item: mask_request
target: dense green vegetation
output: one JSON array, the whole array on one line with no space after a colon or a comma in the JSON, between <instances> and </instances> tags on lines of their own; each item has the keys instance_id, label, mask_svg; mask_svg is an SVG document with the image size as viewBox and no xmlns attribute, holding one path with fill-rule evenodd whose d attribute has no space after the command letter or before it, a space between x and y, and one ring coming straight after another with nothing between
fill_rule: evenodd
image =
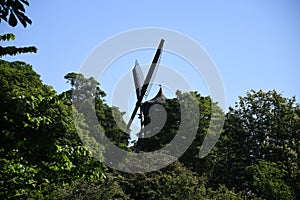
<instances>
[{"instance_id":1,"label":"dense green vegetation","mask_svg":"<svg viewBox=\"0 0 300 200\"><path fill-rule=\"evenodd\" d=\"M164 105L168 117L165 125L161 132L142 141L139 148L140 152L150 152L166 146L175 136L181 120L179 100L193 98L197 103L200 113L199 126L196 137L188 149L179 159L168 166L159 170L146 173L125 173L108 167L96 159L80 138L84 137L86 142L95 148L100 157L107 158L114 155L104 146L99 146L95 139L89 136L96 128L102 130L112 143L127 151L134 152L136 145L128 147L129 136L120 129L114 119L118 119L118 124L126 125L122 118L123 114L118 108L109 106L105 101L105 91L101 90L100 85L94 78L75 73L66 74L65 79L71 85L69 90L59 94L50 86L44 84L31 66L21 61L11 62L0 60L0 199L300 199L300 173L299 169L300 137L300 107L295 98L286 98L275 91L250 91L225 113L208 97L201 96L198 92L183 93L178 90L176 98L167 100ZM24 27L32 22L25 14L24 5L30 5L26 0L0 0L0 19L15 27L19 21ZM212 109L217 111L216 116L226 116L221 136L212 151L205 158L199 158L199 151L204 138L208 133L212 138L215 133L207 131L212 119ZM36 47L23 47L19 48L12 46L4 47L0 46L0 56L36 52ZM91 99L95 101L95 108L98 124L94 128L84 112L92 108ZM10 33L0 36L0 41L9 41L16 37ZM78 100L88 102L82 107L73 107ZM74 118L80 126L76 129ZM85 93L80 92L86 87Z\"/></svg>"},{"instance_id":2,"label":"dense green vegetation","mask_svg":"<svg viewBox=\"0 0 300 200\"><path fill-rule=\"evenodd\" d=\"M112 112L122 114L117 108L112 108L104 102L105 92L101 90L98 82L92 78L86 78L75 73L69 73L65 77L70 84L70 90L58 94L49 86L42 83L38 74L33 70L31 66L23 62L9 62L1 60L0 65L0 85L1 89L0 98L0 129L0 164L1 168L0 177L0 198L5 199L9 198L84 199L191 199L242 199L251 198L274 199L294 199L299 198L299 151L300 109L294 98L290 99L283 97L275 91L250 91L236 103L235 107L229 109L221 137L211 153L204 158L200 159L198 153L210 121L211 106L218 106L209 99L195 92L201 114L196 138L188 150L174 163L160 170L148 173L134 174L120 172L105 166L93 157L90 151L82 143L75 128L72 110L72 103L93 94L99 125L113 143L128 151L134 151L134 147L128 147L128 135L120 130L113 119ZM142 151L152 151L166 145L175 136L180 120L180 113L178 99L186 97L190 94L178 92L176 98L167 100L164 106L168 114L167 123L160 133L144 141ZM95 91L83 96L71 95L79 87L90 87L88 91ZM79 109L77 114L85 128L82 133L91 131L91 127L85 126L88 122ZM110 153L101 148L101 152L107 156Z\"/></svg>"}]
</instances>

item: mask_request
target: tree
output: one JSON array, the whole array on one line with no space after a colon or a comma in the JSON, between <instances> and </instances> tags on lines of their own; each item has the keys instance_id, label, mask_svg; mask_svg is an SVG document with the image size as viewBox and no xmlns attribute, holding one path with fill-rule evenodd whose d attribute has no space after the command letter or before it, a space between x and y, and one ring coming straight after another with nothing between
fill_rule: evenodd
<instances>
[{"instance_id":1,"label":"tree","mask_svg":"<svg viewBox=\"0 0 300 200\"><path fill-rule=\"evenodd\" d=\"M137 199L135 200L144 199L164 199L169 200L173 199L177 200L186 199L240 199L247 199L241 193L237 193L227 188L224 185L219 187L217 190L213 190L205 186L206 182L205 178L197 176L197 173L193 172L188 169L180 162L176 161L167 167L154 172L138 174L129 174L115 171L106 173L106 178L103 180L74 182L72 187L67 186L54 192L53 197L60 199Z\"/></svg>"},{"instance_id":2,"label":"tree","mask_svg":"<svg viewBox=\"0 0 300 200\"><path fill-rule=\"evenodd\" d=\"M77 134L85 135L88 129L79 130L75 128L71 106L66 100L63 95L57 95L55 91L50 87L43 84L38 74L32 70L32 67L22 62L9 62L0 60L0 105L0 163L1 167L0 178L0 198L41 198L63 184L68 184L77 179L88 179L101 178L105 167L97 160L92 155L82 144ZM79 113L77 123L81 123L82 127L86 127L84 120Z\"/></svg>"},{"instance_id":3,"label":"tree","mask_svg":"<svg viewBox=\"0 0 300 200\"><path fill-rule=\"evenodd\" d=\"M100 89L100 85L93 77L87 78L81 74L73 73L68 73L65 78L71 85L72 89L66 92L68 97L72 103L76 105L75 107L79 113L84 113L86 122L90 127L95 126L94 123L89 121L92 117L89 115L94 115L96 111L96 115L99 123L96 124L97 126L100 125L100 129L104 131L107 137L115 144L122 148L127 149L128 144L129 136L128 134L123 132L118 126L122 123L125 127L125 123L122 117L124 113L121 113L117 107L111 107L106 104L103 98L106 96L105 92ZM115 120L118 120L118 125L117 123ZM90 112L86 111L90 110Z\"/></svg>"},{"instance_id":4,"label":"tree","mask_svg":"<svg viewBox=\"0 0 300 200\"><path fill-rule=\"evenodd\" d=\"M195 138L193 138L193 141L189 147L179 159L179 161L183 163L192 170L199 173L201 175L210 169L209 156L201 159L199 157L199 151L202 147L202 144L205 137L215 137L216 133L213 131L216 127L221 129L222 123L218 123L220 119L224 116L223 112L217 104L218 103L212 102L211 97L206 97L202 96L197 92L182 93L181 91L176 91L177 98L171 99L167 99L163 106L167 113L167 119L165 124L162 130L158 133L150 138L146 138L142 139L142 143L139 149L142 151L153 151L161 148L169 144L171 140L175 137L182 122L181 113L181 106L190 107L188 113L184 114L188 116L188 124L183 123L186 126L185 131L188 136L192 137L190 132L195 131L197 132ZM194 102L197 107L198 105L199 112L199 116L195 115L196 109L190 106L193 106L191 102ZM215 117L212 121L212 110L215 111L214 115ZM195 124L199 125L197 130L195 130ZM210 133L208 129L211 124ZM185 142L185 139L181 140Z\"/></svg>"},{"instance_id":5,"label":"tree","mask_svg":"<svg viewBox=\"0 0 300 200\"><path fill-rule=\"evenodd\" d=\"M10 63L5 61L0 60L0 71L1 69L0 80L1 88L0 97L1 109L0 107L1 139L1 146L10 146L11 142L15 142L25 136L26 129L38 129L38 126L48 122L49 118L40 118L41 116L37 109L38 106L42 106L43 97L48 96L54 96L54 91L50 87L43 85L38 74L33 71L31 66L28 65L23 62L14 62ZM29 131L28 136L31 132Z\"/></svg>"},{"instance_id":6,"label":"tree","mask_svg":"<svg viewBox=\"0 0 300 200\"><path fill-rule=\"evenodd\" d=\"M292 191L291 193L291 188L285 183L284 178L288 172L286 170L284 165L280 165L274 162L265 161L260 159L256 165L254 165L246 167L246 171L250 174L252 175L253 181L253 190L257 190L254 192L265 199L284 199L288 200L293 198Z\"/></svg>"},{"instance_id":7,"label":"tree","mask_svg":"<svg viewBox=\"0 0 300 200\"><path fill-rule=\"evenodd\" d=\"M185 93L177 92L177 98L167 100L164 106L168 116L165 126L160 133L144 140L141 151L152 151L166 146L178 133L177 131L183 120L187 120L187 135L197 127L190 127L191 124L200 123L195 139L185 153L176 161L164 168L146 173L127 174L104 166L93 156L93 152L84 145L80 139L84 139L103 156L115 156L104 147L100 146L91 135L92 128L86 110L94 108L97 124L111 141L123 149L128 150L128 135L120 130L115 120L124 125L123 115L118 108L107 105L104 100L105 92L100 89L100 84L93 78L88 78L76 73L69 73L65 77L71 85L71 89L58 95L53 88L42 83L39 75L25 62L9 62L0 60L0 185L0 199L18 198L27 199L35 198L40 199L68 198L85 199L225 199L255 199L259 198L274 199L286 199L299 198L299 162L300 144L299 140L300 122L300 108L295 98L288 99L274 91L265 92L259 91L251 91L236 104L227 114L223 132L216 147L203 159L198 158L198 154L205 136L214 137L214 131L218 126L223 113L216 103L212 102L210 97L204 97L196 92ZM180 105L190 109L186 113L186 117L182 119ZM199 120L192 115L197 107L200 111ZM166 157L157 156L154 162L162 163ZM120 165L130 166L125 159L120 159ZM73 103L84 101L85 105L75 107ZM179 146L186 141L188 137L182 137ZM134 168L139 168L138 163L133 162ZM146 158L141 163L151 161ZM213 121L212 114L217 116Z\"/></svg>"},{"instance_id":8,"label":"tree","mask_svg":"<svg viewBox=\"0 0 300 200\"><path fill-rule=\"evenodd\" d=\"M299 105L297 105L295 98L288 99L279 94L275 91L262 92L261 90L256 92L252 90L244 97L240 97L240 101L236 103L235 108L229 108L224 127L224 132L217 146L216 159L214 163L212 176L210 180L213 184L220 183L226 184L230 188L234 188L250 192L254 192L251 181L252 175L249 176L246 169L249 166L254 166L258 164L260 160L277 163L277 165L286 167L287 174L280 177L288 187L292 188L293 194L299 194L299 148L300 144L299 135L300 128L299 113Z\"/></svg>"},{"instance_id":9,"label":"tree","mask_svg":"<svg viewBox=\"0 0 300 200\"><path fill-rule=\"evenodd\" d=\"M24 5L27 6L29 6L29 2L26 0L0 0L0 22L1 24L2 20L7 21L10 26L14 27L17 25L18 21L18 19L25 28L28 25L26 24L31 24L32 22L25 14L25 9Z\"/></svg>"}]
</instances>

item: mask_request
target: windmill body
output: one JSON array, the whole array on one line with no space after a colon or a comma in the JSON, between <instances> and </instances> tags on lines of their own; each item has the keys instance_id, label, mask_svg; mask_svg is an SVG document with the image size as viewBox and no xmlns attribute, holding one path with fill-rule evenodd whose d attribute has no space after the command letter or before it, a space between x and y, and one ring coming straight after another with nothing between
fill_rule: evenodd
<instances>
[{"instance_id":1,"label":"windmill body","mask_svg":"<svg viewBox=\"0 0 300 200\"><path fill-rule=\"evenodd\" d=\"M160 117L162 110L162 104L165 103L166 99L167 99L163 93L161 85L160 84L160 88L158 92L155 97L150 100L146 101L143 103L142 104L141 111L142 109L143 126L140 132L141 136L140 134L139 138L144 138L146 133L147 136L152 135L152 131L156 128L161 128L159 124L155 123L150 124L151 121L154 122L160 119ZM152 119L155 118L157 119Z\"/></svg>"}]
</instances>

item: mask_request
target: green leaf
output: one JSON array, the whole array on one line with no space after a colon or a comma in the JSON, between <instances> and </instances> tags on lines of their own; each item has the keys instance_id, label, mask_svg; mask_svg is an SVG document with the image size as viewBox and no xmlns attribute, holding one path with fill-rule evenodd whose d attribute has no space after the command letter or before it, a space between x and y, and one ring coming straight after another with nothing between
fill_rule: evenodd
<instances>
[{"instance_id":1,"label":"green leaf","mask_svg":"<svg viewBox=\"0 0 300 200\"><path fill-rule=\"evenodd\" d=\"M13 26L14 28L17 24L17 20L14 14L14 13L11 12L9 18L9 25Z\"/></svg>"},{"instance_id":2,"label":"green leaf","mask_svg":"<svg viewBox=\"0 0 300 200\"><path fill-rule=\"evenodd\" d=\"M20 0L21 2L28 6L29 6L29 2L26 0Z\"/></svg>"},{"instance_id":3,"label":"green leaf","mask_svg":"<svg viewBox=\"0 0 300 200\"><path fill-rule=\"evenodd\" d=\"M42 95L39 94L38 97L38 98L41 102L43 98Z\"/></svg>"},{"instance_id":4,"label":"green leaf","mask_svg":"<svg viewBox=\"0 0 300 200\"><path fill-rule=\"evenodd\" d=\"M7 33L9 34L0 35L0 40L5 41L15 40L15 35L11 33Z\"/></svg>"},{"instance_id":5,"label":"green leaf","mask_svg":"<svg viewBox=\"0 0 300 200\"><path fill-rule=\"evenodd\" d=\"M24 27L28 26L27 25L27 23L30 24L32 24L32 21L23 13L19 13L16 15L17 17Z\"/></svg>"}]
</instances>

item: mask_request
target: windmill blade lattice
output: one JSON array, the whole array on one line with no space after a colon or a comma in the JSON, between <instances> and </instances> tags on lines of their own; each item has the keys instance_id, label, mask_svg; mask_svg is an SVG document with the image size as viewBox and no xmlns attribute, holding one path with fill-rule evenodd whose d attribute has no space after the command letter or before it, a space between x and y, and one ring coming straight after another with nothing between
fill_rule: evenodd
<instances>
[{"instance_id":1,"label":"windmill blade lattice","mask_svg":"<svg viewBox=\"0 0 300 200\"><path fill-rule=\"evenodd\" d=\"M162 54L161 53L156 64L156 66L154 70L153 74L150 80L148 88L146 91L145 95L145 99L147 99L153 85L153 82L157 72L159 64L160 64Z\"/></svg>"},{"instance_id":2,"label":"windmill blade lattice","mask_svg":"<svg viewBox=\"0 0 300 200\"><path fill-rule=\"evenodd\" d=\"M135 64L135 66L132 71L135 85L137 99L139 99L140 95L141 95L141 91L144 80L143 74L140 66L137 61L136 59Z\"/></svg>"},{"instance_id":3,"label":"windmill blade lattice","mask_svg":"<svg viewBox=\"0 0 300 200\"><path fill-rule=\"evenodd\" d=\"M131 116L129 121L127 125L127 129L128 131L138 110L141 107L142 101L147 91L149 84L151 84L151 81L153 81L153 76L159 61L160 61L161 53L163 48L164 42L164 41L162 38L157 49L150 67L145 80L144 82L139 96L134 109Z\"/></svg>"}]
</instances>

